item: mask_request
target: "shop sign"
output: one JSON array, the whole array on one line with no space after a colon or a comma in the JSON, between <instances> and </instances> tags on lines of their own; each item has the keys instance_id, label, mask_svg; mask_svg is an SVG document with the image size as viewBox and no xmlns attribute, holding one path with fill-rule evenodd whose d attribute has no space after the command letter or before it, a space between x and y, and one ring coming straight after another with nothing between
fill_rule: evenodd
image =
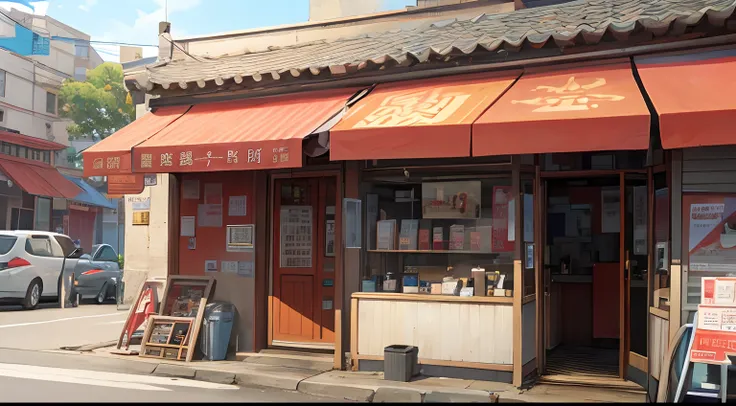
<instances>
[{"instance_id":1,"label":"shop sign","mask_svg":"<svg viewBox=\"0 0 736 406\"><path fill-rule=\"evenodd\" d=\"M163 173L172 172L190 172L228 170L270 168L283 168L300 167L302 163L299 155L294 156L288 145L267 146L275 143L269 142L242 148L233 148L232 143L228 146L214 145L207 148L192 148L185 146L158 147L146 148L135 156L135 171ZM301 138L291 144L301 147Z\"/></svg>"},{"instance_id":2,"label":"shop sign","mask_svg":"<svg viewBox=\"0 0 736 406\"><path fill-rule=\"evenodd\" d=\"M736 272L736 195L712 195L695 194L683 196L684 234L683 239L688 242L689 266L690 271L729 272Z\"/></svg>"},{"instance_id":3,"label":"shop sign","mask_svg":"<svg viewBox=\"0 0 736 406\"><path fill-rule=\"evenodd\" d=\"M703 277L701 288L701 303L698 307L696 330L691 349L691 361L710 364L731 365L728 355L736 355L736 278L730 277Z\"/></svg>"},{"instance_id":4,"label":"shop sign","mask_svg":"<svg viewBox=\"0 0 736 406\"><path fill-rule=\"evenodd\" d=\"M149 225L150 221L150 197L134 197L132 196L127 198L128 202L131 203L132 207L133 214L132 223L134 225Z\"/></svg>"}]
</instances>

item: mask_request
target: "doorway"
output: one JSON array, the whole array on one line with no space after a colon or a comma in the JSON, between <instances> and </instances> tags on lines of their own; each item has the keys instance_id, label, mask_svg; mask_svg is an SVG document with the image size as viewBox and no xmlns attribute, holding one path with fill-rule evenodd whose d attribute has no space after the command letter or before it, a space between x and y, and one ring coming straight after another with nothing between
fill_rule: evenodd
<instances>
[{"instance_id":1,"label":"doorway","mask_svg":"<svg viewBox=\"0 0 736 406\"><path fill-rule=\"evenodd\" d=\"M545 202L542 208L544 225L543 245L544 329L542 336L546 360L542 380L569 383L621 386L626 379L646 385L646 370L641 374L641 367L646 368L648 297L648 194L646 174L628 174L612 171L591 177L582 172L568 176L557 174L544 180L541 188Z\"/></svg>"},{"instance_id":2,"label":"doorway","mask_svg":"<svg viewBox=\"0 0 736 406\"><path fill-rule=\"evenodd\" d=\"M335 316L336 284L336 253L339 241L336 204L338 200L337 181L335 177L274 179L272 297L270 346L277 346L317 349L334 349L335 337Z\"/></svg>"}]
</instances>

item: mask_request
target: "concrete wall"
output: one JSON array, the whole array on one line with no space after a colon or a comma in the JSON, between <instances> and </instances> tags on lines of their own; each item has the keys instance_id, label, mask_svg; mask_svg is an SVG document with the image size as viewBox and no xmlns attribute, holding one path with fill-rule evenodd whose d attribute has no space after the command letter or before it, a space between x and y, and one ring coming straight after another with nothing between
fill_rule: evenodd
<instances>
[{"instance_id":1,"label":"concrete wall","mask_svg":"<svg viewBox=\"0 0 736 406\"><path fill-rule=\"evenodd\" d=\"M319 21L340 18L350 16L370 14L378 12L381 8L383 1L379 0L363 0L359 1L351 0L310 0L309 21Z\"/></svg>"}]
</instances>

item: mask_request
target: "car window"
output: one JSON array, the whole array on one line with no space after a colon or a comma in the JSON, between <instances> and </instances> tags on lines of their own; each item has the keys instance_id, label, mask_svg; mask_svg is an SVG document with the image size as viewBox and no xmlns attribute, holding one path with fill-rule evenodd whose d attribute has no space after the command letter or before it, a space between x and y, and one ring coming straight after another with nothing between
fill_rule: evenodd
<instances>
[{"instance_id":1,"label":"car window","mask_svg":"<svg viewBox=\"0 0 736 406\"><path fill-rule=\"evenodd\" d=\"M111 247L107 246L103 246L98 252L96 256L95 260L102 261L117 262L118 260L117 254L115 252Z\"/></svg>"},{"instance_id":2,"label":"car window","mask_svg":"<svg viewBox=\"0 0 736 406\"><path fill-rule=\"evenodd\" d=\"M72 240L68 237L64 236L54 236L54 237L61 247L62 248L64 257L67 257L76 249L74 244Z\"/></svg>"},{"instance_id":3,"label":"car window","mask_svg":"<svg viewBox=\"0 0 736 406\"><path fill-rule=\"evenodd\" d=\"M44 257L53 257L53 252L51 246L50 240L48 236L29 236L26 241L26 245L25 246L26 252L32 255Z\"/></svg>"},{"instance_id":4,"label":"car window","mask_svg":"<svg viewBox=\"0 0 736 406\"><path fill-rule=\"evenodd\" d=\"M13 247L17 241L17 237L13 236L1 235L0 238L0 255L4 255L8 253Z\"/></svg>"},{"instance_id":5,"label":"car window","mask_svg":"<svg viewBox=\"0 0 736 406\"><path fill-rule=\"evenodd\" d=\"M670 367L669 379L667 391L667 398L669 402L673 402L675 398L677 387L679 383L684 365L690 340L692 333L692 328L686 328L675 348L675 350Z\"/></svg>"}]
</instances>

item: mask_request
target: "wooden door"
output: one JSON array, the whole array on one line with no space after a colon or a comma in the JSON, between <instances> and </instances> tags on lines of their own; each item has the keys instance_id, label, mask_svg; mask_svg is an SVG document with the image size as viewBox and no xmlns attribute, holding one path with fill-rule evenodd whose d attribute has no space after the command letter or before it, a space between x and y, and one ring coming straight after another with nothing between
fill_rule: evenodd
<instances>
[{"instance_id":1,"label":"wooden door","mask_svg":"<svg viewBox=\"0 0 736 406\"><path fill-rule=\"evenodd\" d=\"M338 235L335 225L336 180L332 177L319 178L280 179L275 182L274 199L274 235L272 333L272 345L287 344L327 344L334 343L335 250L337 249Z\"/></svg>"}]
</instances>

